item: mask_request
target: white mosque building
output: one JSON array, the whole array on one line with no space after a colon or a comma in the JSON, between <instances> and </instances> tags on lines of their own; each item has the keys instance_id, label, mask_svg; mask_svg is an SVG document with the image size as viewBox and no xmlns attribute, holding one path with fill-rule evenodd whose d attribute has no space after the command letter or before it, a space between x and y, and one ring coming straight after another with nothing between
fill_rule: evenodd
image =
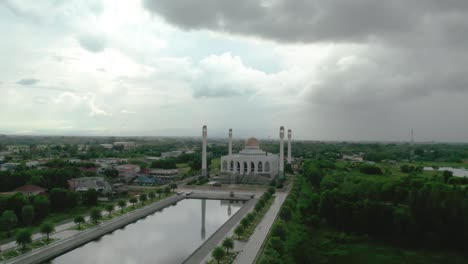
<instances>
[{"instance_id":1,"label":"white mosque building","mask_svg":"<svg viewBox=\"0 0 468 264\"><path fill-rule=\"evenodd\" d=\"M221 159L220 169L221 175L216 179L220 180L224 179L230 182L238 182L263 183L268 182L276 176L284 177L284 140L285 134L284 127L281 125L279 134L280 140L280 146L279 155L266 152L260 149L259 142L256 138L252 137L247 140L246 139L245 148L236 154L232 154L232 129L229 129L229 140L228 155L222 156ZM202 129L202 136L203 140L202 151L202 163L201 176L208 176L207 163L207 127L205 124ZM291 152L291 143L292 133L290 129L288 131L288 164L290 164L292 159ZM223 175L231 175L227 178L221 177Z\"/></svg>"},{"instance_id":2,"label":"white mosque building","mask_svg":"<svg viewBox=\"0 0 468 264\"><path fill-rule=\"evenodd\" d=\"M246 141L245 148L237 154L232 154L221 157L221 172L233 174L246 175L261 175L270 178L274 178L279 172L279 156L276 154L268 153L260 149L258 140L252 136Z\"/></svg>"}]
</instances>

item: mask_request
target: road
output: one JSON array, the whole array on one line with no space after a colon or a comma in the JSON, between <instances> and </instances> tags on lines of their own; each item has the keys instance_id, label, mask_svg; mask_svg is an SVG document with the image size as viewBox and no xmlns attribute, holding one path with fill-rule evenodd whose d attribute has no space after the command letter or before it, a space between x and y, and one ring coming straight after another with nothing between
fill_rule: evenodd
<instances>
[{"instance_id":1,"label":"road","mask_svg":"<svg viewBox=\"0 0 468 264\"><path fill-rule=\"evenodd\" d=\"M201 263L206 256L210 254L214 247L216 247L231 229L240 222L240 221L254 206L258 200L256 198L250 200L240 209L211 236L198 248L182 263L187 264L197 264Z\"/></svg>"},{"instance_id":2,"label":"road","mask_svg":"<svg viewBox=\"0 0 468 264\"><path fill-rule=\"evenodd\" d=\"M248 241L245 245L243 250L239 254L233 264L245 264L254 263L255 260L268 234L271 227L274 222L283 203L286 198L288 193L282 192L277 192L275 200L268 211L265 215L262 220L257 226L254 232Z\"/></svg>"}]
</instances>

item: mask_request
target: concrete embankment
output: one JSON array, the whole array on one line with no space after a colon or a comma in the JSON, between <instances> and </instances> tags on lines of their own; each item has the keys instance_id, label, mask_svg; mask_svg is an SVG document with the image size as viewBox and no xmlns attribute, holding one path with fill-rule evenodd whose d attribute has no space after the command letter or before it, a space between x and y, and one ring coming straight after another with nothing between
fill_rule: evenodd
<instances>
[{"instance_id":1,"label":"concrete embankment","mask_svg":"<svg viewBox=\"0 0 468 264\"><path fill-rule=\"evenodd\" d=\"M214 233L199 247L187 258L184 260L183 264L200 264L205 257L211 252L214 247L220 243L220 242L233 227L240 222L240 221L254 206L259 199L253 198L255 199L251 199L240 209Z\"/></svg>"}]
</instances>

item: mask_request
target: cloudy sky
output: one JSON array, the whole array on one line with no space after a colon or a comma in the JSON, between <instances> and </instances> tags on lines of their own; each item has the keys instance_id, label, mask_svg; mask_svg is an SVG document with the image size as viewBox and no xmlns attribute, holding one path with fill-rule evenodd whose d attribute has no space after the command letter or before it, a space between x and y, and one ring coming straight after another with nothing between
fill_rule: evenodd
<instances>
[{"instance_id":1,"label":"cloudy sky","mask_svg":"<svg viewBox=\"0 0 468 264\"><path fill-rule=\"evenodd\" d=\"M468 141L468 0L395 0L391 1L361 0L263 0L259 1L197 0L144 0L138 1L116 0L89 1L79 0L5 0L0 2L0 133L18 134L136 135L199 136L202 124L207 124L210 135L224 135L231 126L235 136L277 137L280 124L292 129L295 138L319 140L409 140L410 130L414 128L416 140L455 141Z\"/></svg>"}]
</instances>

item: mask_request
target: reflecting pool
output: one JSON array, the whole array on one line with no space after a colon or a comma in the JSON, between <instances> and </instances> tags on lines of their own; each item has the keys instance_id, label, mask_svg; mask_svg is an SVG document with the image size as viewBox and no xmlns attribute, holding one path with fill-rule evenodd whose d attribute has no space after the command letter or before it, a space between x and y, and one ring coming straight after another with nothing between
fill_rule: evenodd
<instances>
[{"instance_id":1,"label":"reflecting pool","mask_svg":"<svg viewBox=\"0 0 468 264\"><path fill-rule=\"evenodd\" d=\"M160 263L165 264L180 263L184 260L237 211L244 203L232 203L228 201L211 200L185 199L174 205L146 217L121 229L117 230L83 246L56 258L50 263L58 264L65 263L69 264L96 263L130 264L137 263Z\"/></svg>"}]
</instances>

